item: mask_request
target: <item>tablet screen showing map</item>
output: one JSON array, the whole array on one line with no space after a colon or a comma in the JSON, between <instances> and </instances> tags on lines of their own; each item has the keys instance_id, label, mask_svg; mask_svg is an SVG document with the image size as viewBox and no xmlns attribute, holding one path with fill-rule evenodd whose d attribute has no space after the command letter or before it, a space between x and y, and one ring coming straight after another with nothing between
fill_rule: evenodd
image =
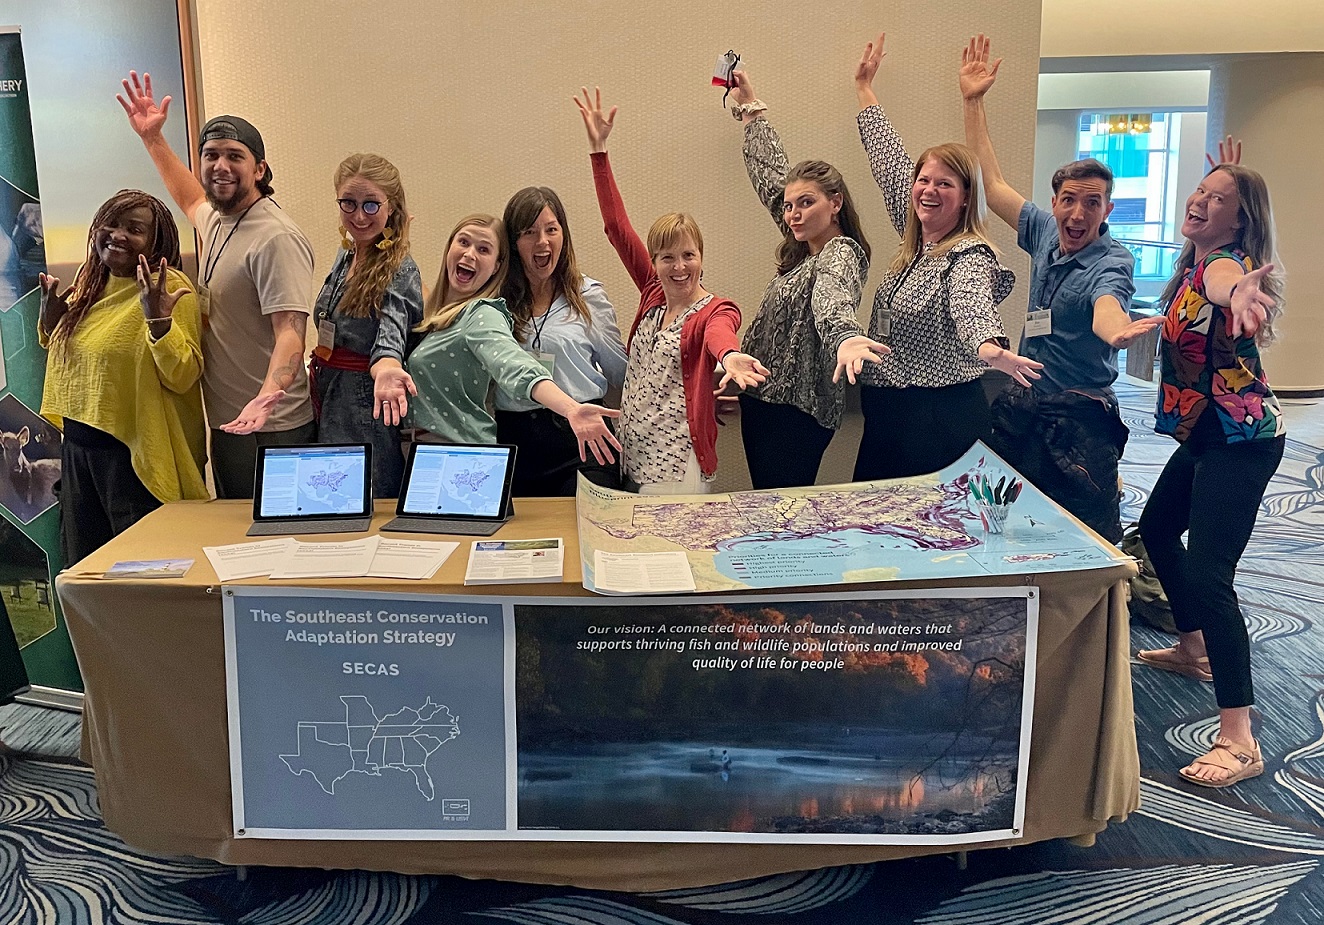
<instances>
[{"instance_id":1,"label":"tablet screen showing map","mask_svg":"<svg viewBox=\"0 0 1324 925\"><path fill-rule=\"evenodd\" d=\"M365 444L274 447L261 447L258 469L258 502L255 516L259 518L334 517L361 516L371 513L370 468L369 446Z\"/></svg>"},{"instance_id":2,"label":"tablet screen showing map","mask_svg":"<svg viewBox=\"0 0 1324 925\"><path fill-rule=\"evenodd\" d=\"M398 511L402 515L485 518L501 518L505 515L510 482L513 475L514 447L499 445L449 445L415 444Z\"/></svg>"}]
</instances>

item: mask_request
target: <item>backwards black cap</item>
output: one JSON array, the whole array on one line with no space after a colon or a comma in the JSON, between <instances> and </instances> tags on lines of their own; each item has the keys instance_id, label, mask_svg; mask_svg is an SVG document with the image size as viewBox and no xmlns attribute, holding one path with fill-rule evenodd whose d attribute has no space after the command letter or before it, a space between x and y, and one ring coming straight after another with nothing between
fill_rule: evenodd
<instances>
[{"instance_id":1,"label":"backwards black cap","mask_svg":"<svg viewBox=\"0 0 1324 925\"><path fill-rule=\"evenodd\" d=\"M198 146L199 153L207 142L213 140L235 140L248 147L258 161L265 161L265 147L259 131L249 122L239 117L231 115L222 115L210 119L203 127L199 135ZM265 178L270 181L272 171L268 163Z\"/></svg>"}]
</instances>

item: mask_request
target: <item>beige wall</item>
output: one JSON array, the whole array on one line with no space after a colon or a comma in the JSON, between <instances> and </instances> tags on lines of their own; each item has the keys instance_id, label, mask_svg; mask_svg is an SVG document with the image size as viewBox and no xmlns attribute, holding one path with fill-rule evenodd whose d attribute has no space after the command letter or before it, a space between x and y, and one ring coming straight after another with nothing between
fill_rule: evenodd
<instances>
[{"instance_id":1,"label":"beige wall","mask_svg":"<svg viewBox=\"0 0 1324 925\"><path fill-rule=\"evenodd\" d=\"M1096 0L1043 0L1042 57L1236 54L1249 52L1324 51L1324 4L1318 0L1258 0L1250 5L1244 0L1111 0L1104 5Z\"/></svg>"},{"instance_id":2,"label":"beige wall","mask_svg":"<svg viewBox=\"0 0 1324 925\"><path fill-rule=\"evenodd\" d=\"M1324 267L1318 257L1319 216L1324 208L1324 189L1318 181L1317 153L1324 145L1324 130L1319 117L1324 111L1324 54L1246 56L1217 65L1212 72L1208 128L1211 141L1229 132L1244 140L1243 162L1263 173L1271 192L1281 260L1287 272L1285 314L1280 325L1278 342L1267 351L1264 362L1271 382L1278 390L1312 392L1324 389L1324 307L1316 295L1324 288Z\"/></svg>"},{"instance_id":3,"label":"beige wall","mask_svg":"<svg viewBox=\"0 0 1324 925\"><path fill-rule=\"evenodd\" d=\"M1008 57L988 107L1004 171L1016 186L1030 193L1039 48L1039 1L1019 0L976 6L962 0L940 0L918 5L847 0L820 3L809 16L801 3L733 7L708 0L676 0L659 8L620 0L569 0L455 5L419 0L372 4L351 0L195 0L205 117L230 112L252 120L264 134L279 202L314 240L320 277L335 253L338 220L329 178L341 157L358 150L378 151L399 165L409 192L415 257L430 284L437 273L445 239L455 219L472 210L500 213L509 194L526 184L552 185L566 202L582 269L606 283L625 328L638 297L600 231L582 125L569 97L582 84L603 86L605 102L621 106L610 148L619 183L638 229L666 210L693 211L706 238L705 285L738 301L751 319L772 271L777 231L750 188L740 159L740 128L721 107L721 91L708 85L716 56L731 46L739 51L792 159L827 158L846 174L876 253L863 315L866 319L873 287L896 244L857 137L851 76L862 46L883 26L889 29L888 54L876 88L912 152L962 135L955 71L965 38L978 30L997 35L997 53ZM819 481L847 478L854 457L853 430L836 440ZM743 460L730 427L722 445L724 485L746 484ZM999 225L996 238L1020 277L1027 269L1008 230ZM1005 305L1008 322L1018 318L1025 300L1023 284Z\"/></svg>"}]
</instances>

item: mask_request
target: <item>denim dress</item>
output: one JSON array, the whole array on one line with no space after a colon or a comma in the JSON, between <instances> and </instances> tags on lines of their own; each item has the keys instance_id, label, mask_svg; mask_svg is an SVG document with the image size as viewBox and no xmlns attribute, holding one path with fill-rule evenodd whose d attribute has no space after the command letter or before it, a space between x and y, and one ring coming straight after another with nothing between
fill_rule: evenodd
<instances>
[{"instance_id":1,"label":"denim dress","mask_svg":"<svg viewBox=\"0 0 1324 925\"><path fill-rule=\"evenodd\" d=\"M412 258L406 255L383 296L375 316L353 317L341 314L338 308L347 288L351 253L342 249L317 298L313 317L316 323L327 321L335 325L334 349L367 357L369 366L384 358L393 358L403 363L410 330L422 321L423 298L420 272ZM399 428L373 418L374 402L373 381L368 371L335 368L313 358L314 403L318 416L318 440L323 443L372 443L374 498L398 498L404 465Z\"/></svg>"}]
</instances>

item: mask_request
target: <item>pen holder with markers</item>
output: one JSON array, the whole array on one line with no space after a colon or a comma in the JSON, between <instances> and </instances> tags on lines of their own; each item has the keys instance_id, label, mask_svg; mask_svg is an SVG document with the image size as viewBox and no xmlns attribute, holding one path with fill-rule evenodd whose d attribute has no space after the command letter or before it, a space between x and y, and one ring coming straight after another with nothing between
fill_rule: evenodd
<instances>
[{"instance_id":1,"label":"pen holder with markers","mask_svg":"<svg viewBox=\"0 0 1324 925\"><path fill-rule=\"evenodd\" d=\"M986 533L999 534L1003 532L1010 507L1019 496L1024 483L1019 479L1003 476L995 482L988 476L981 474L971 475L969 486L971 496Z\"/></svg>"}]
</instances>

